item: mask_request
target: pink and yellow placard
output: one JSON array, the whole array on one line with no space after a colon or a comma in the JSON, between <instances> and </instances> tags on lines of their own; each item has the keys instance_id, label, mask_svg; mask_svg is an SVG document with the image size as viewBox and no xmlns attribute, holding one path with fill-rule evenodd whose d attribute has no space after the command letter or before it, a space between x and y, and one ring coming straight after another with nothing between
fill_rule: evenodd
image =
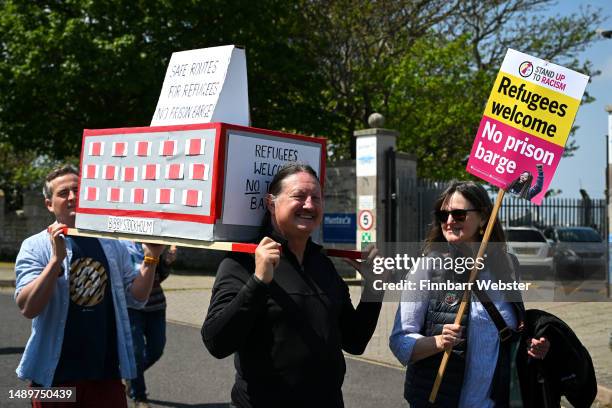
<instances>
[{"instance_id":1,"label":"pink and yellow placard","mask_svg":"<svg viewBox=\"0 0 612 408\"><path fill-rule=\"evenodd\" d=\"M561 66L509 49L502 64L491 93L473 145L467 167L468 172L509 192L540 204L551 182L561 157L589 77Z\"/></svg>"}]
</instances>

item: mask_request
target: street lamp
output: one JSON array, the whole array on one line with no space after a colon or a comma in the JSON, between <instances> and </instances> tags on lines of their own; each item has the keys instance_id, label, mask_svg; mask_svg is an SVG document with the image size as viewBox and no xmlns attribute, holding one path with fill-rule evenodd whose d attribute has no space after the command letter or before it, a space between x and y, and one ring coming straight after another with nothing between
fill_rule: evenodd
<instances>
[{"instance_id":1,"label":"street lamp","mask_svg":"<svg viewBox=\"0 0 612 408\"><path fill-rule=\"evenodd\" d=\"M607 293L609 298L611 296L612 280L612 273L610 270L610 234L609 230L610 218L610 195L609 191L610 185L609 183L610 179L610 171L611 169L609 159L610 161L611 153L610 138L612 135L612 105L608 105L604 108L608 114L608 130L607 137L608 147L607 154L608 158L607 162L606 187L607 189L606 194L606 198L608 206L608 245L607 243L608 251L608 282ZM612 348L612 329L609 334L609 347Z\"/></svg>"},{"instance_id":2,"label":"street lamp","mask_svg":"<svg viewBox=\"0 0 612 408\"><path fill-rule=\"evenodd\" d=\"M612 136L612 105L608 105L604 108L608 114L608 132L606 136L607 146L607 156L606 163L607 161L606 182L606 197L608 221L607 231L608 235L608 241L610 242L609 220L612 218L612 209L610 206L610 184L611 176L610 172L612 169L610 165L610 161L612 158L612 147L610 144L610 139ZM612 39L612 30L605 30L601 28L597 28L595 33L599 36L606 39ZM609 273L608 290L608 296L610 296L610 287L612 284L612 274Z\"/></svg>"},{"instance_id":3,"label":"street lamp","mask_svg":"<svg viewBox=\"0 0 612 408\"><path fill-rule=\"evenodd\" d=\"M612 105L608 105L604 108L608 114L608 124L607 141L608 145L607 154L606 188L607 215L608 249L608 281L607 294L610 298L612 290L612 272L610 269L610 230L609 232L611 214L610 201L610 182L611 172L610 160L612 157L612 147L610 144L610 139L612 136ZM601 37L607 39L612 39L612 30L605 30L599 27L595 32ZM612 330L609 336L609 344L612 349Z\"/></svg>"},{"instance_id":4,"label":"street lamp","mask_svg":"<svg viewBox=\"0 0 612 408\"><path fill-rule=\"evenodd\" d=\"M604 108L608 114L608 131L606 135L607 149L606 153L607 153L606 161L607 165L606 182L606 195L608 207L608 217L612 219L612 208L610 208L610 200L609 202L610 194L610 184L611 176L610 172L612 168L610 165L610 159L612 159L612 145L610 144L611 140L610 138L612 135L612 105L608 105ZM609 229L607 232L610 233Z\"/></svg>"},{"instance_id":5,"label":"street lamp","mask_svg":"<svg viewBox=\"0 0 612 408\"><path fill-rule=\"evenodd\" d=\"M607 220L607 228L606 228L608 235L607 239L608 243L608 289L607 287L608 298L611 294L612 282L612 272L610 269L610 229L610 222L612 209L610 205L610 181L612 176L610 173L612 169L610 161L612 157L612 147L610 144L612 133L612 104L606 106L605 110L608 114L608 131L606 136L607 144L607 158L606 187ZM612 333L611 331L609 343L612 348Z\"/></svg>"},{"instance_id":6,"label":"street lamp","mask_svg":"<svg viewBox=\"0 0 612 408\"><path fill-rule=\"evenodd\" d=\"M606 163L607 168L606 177L606 198L608 215L608 219L612 219L612 209L610 206L610 198L611 194L610 187L610 182L612 179L612 173L611 175L612 167L610 161L612 158L612 147L611 143L612 129L612 105L606 105L605 110L608 114L608 131L606 135L607 148L606 155ZM609 228L606 233L610 234Z\"/></svg>"}]
</instances>

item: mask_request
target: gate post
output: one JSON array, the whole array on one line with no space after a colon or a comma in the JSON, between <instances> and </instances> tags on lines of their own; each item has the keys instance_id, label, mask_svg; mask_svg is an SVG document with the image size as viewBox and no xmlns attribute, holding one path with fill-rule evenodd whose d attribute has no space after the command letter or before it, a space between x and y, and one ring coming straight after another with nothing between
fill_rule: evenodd
<instances>
[{"instance_id":1,"label":"gate post","mask_svg":"<svg viewBox=\"0 0 612 408\"><path fill-rule=\"evenodd\" d=\"M605 229L607 237L605 237L608 243L608 269L607 296L612 298L612 267L610 258L611 254L610 247L612 243L612 235L610 229L610 221L612 218L612 207L610 198L612 193L611 188L611 177L612 165L611 167L612 155L612 105L608 105L604 108L608 114L608 131L606 136L607 146L606 153L607 157L606 164L606 221L606 225ZM612 330L610 333L610 345L612 348Z\"/></svg>"},{"instance_id":2,"label":"gate post","mask_svg":"<svg viewBox=\"0 0 612 408\"><path fill-rule=\"evenodd\" d=\"M362 248L373 242L382 243L390 238L386 221L385 194L389 189L387 185L389 180L394 180L394 176L386 175L387 153L390 149L395 150L396 146L396 139L399 134L397 131L383 128L384 124L384 117L377 113L372 113L367 121L372 128L353 132L356 139L356 199L357 221L357 247Z\"/></svg>"}]
</instances>

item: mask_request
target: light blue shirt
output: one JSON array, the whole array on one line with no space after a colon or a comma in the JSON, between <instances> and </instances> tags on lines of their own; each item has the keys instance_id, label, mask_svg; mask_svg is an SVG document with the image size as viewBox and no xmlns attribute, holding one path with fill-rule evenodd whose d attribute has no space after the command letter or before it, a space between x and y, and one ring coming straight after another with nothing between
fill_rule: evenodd
<instances>
[{"instance_id":1,"label":"light blue shirt","mask_svg":"<svg viewBox=\"0 0 612 408\"><path fill-rule=\"evenodd\" d=\"M69 274L72 255L70 240L66 240L67 257L63 261L63 275L57 279L53 295L41 313L32 320L32 330L20 363L16 370L18 377L23 380L30 380L43 386L51 386L62 348L65 324L67 319L69 302ZM123 246L117 240L99 239L110 269L111 287L117 332L117 348L121 377L127 379L136 377L136 369L127 306L141 308L146 302L138 302L131 294L131 285L138 273L133 267L130 256ZM45 230L27 239L23 242L15 264L16 278L15 300L25 286L39 276L51 258L52 250L49 234Z\"/></svg>"},{"instance_id":2,"label":"light blue shirt","mask_svg":"<svg viewBox=\"0 0 612 408\"><path fill-rule=\"evenodd\" d=\"M496 367L499 349L499 343L498 330L481 303L472 294L467 335L466 366L459 406L461 408L485 408L494 407L494 402L489 398L492 379ZM390 339L390 349L398 360L405 366L409 365L416 340L424 336L419 333L423 327L429 303L429 299L425 295L417 302L404 300L408 299L415 300L405 291L399 305ZM486 291L509 327L513 329L517 328L517 319L511 303L500 301L500 292ZM489 273L486 269L480 272L477 279L490 279ZM417 275L426 276L429 272L420 270Z\"/></svg>"},{"instance_id":3,"label":"light blue shirt","mask_svg":"<svg viewBox=\"0 0 612 408\"><path fill-rule=\"evenodd\" d=\"M122 240L118 242L120 242L126 249L130 255L130 260L131 258L133 268L137 271L139 271L142 264L144 260L144 251L141 243L136 242L127 240Z\"/></svg>"}]
</instances>

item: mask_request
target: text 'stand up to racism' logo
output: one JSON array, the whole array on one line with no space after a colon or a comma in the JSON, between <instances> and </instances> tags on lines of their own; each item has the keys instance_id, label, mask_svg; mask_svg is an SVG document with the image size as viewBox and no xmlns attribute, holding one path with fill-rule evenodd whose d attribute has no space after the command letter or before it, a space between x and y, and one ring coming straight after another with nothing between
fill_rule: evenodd
<instances>
[{"instance_id":1,"label":"text 'stand up to racism' logo","mask_svg":"<svg viewBox=\"0 0 612 408\"><path fill-rule=\"evenodd\" d=\"M523 77L525 78L530 76L533 72L534 68L532 63L528 61L524 61L526 62L521 63L519 67L519 74Z\"/></svg>"}]
</instances>

